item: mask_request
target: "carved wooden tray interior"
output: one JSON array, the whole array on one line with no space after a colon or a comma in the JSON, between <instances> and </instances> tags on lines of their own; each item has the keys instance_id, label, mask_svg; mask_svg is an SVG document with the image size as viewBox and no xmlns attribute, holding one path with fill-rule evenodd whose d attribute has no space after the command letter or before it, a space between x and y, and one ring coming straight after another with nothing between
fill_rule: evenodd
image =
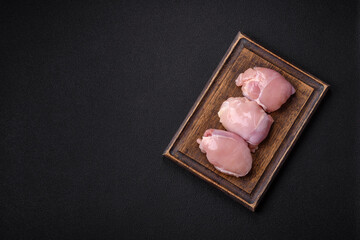
<instances>
[{"instance_id":1,"label":"carved wooden tray interior","mask_svg":"<svg viewBox=\"0 0 360 240\"><path fill-rule=\"evenodd\" d=\"M272 53L239 32L233 42L182 124L165 151L164 156L174 161L215 186L237 200L249 209L254 211L260 200L292 148L306 124L326 92L328 85L311 75L294 66ZM270 114L274 118L274 122L267 138L260 144L259 148L253 156L253 168L247 176L238 178L226 175L216 170L207 160L205 154L200 151L196 139L201 137L206 129L211 128L224 129L220 122L217 113L221 105L227 98L242 96L241 90L235 84L235 80L239 74L254 66L271 68L281 73L296 89L296 93L278 110Z\"/></svg>"}]
</instances>

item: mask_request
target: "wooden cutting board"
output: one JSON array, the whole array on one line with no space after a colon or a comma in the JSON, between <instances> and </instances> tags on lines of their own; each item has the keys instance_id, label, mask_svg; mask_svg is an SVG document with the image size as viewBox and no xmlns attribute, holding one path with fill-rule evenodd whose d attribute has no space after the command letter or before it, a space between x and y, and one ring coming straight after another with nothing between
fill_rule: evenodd
<instances>
[{"instance_id":1,"label":"wooden cutting board","mask_svg":"<svg viewBox=\"0 0 360 240\"><path fill-rule=\"evenodd\" d=\"M268 187L288 155L293 146L326 92L329 86L315 77L294 66L258 44L239 32L203 90L175 135L166 149L163 155L172 160L201 178L210 183L238 201L251 210L254 211ZM200 151L196 139L201 138L205 130L211 128L224 129L220 122L217 113L223 101L230 97L242 97L241 89L235 85L235 80L239 74L255 66L271 68L281 73L296 89L296 93L278 110L270 114L274 121L268 136L259 146L259 148L253 156L253 164L250 173L244 177L237 178L223 174L214 168L207 160L205 154Z\"/></svg>"}]
</instances>

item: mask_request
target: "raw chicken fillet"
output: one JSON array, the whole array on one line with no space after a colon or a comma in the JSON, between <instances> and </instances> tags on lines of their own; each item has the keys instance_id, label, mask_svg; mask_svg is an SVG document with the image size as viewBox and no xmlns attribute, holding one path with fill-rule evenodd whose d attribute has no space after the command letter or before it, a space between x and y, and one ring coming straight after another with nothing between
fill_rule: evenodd
<instances>
[{"instance_id":1,"label":"raw chicken fillet","mask_svg":"<svg viewBox=\"0 0 360 240\"><path fill-rule=\"evenodd\" d=\"M251 101L244 97L240 97L236 98L231 97L225 101L224 101L218 113L219 118L220 116L220 121L225 128L227 130L237 134L250 144L250 147L253 152L257 149L257 145L258 145L265 139L269 132L271 126L274 121L272 117L265 112L255 101Z\"/></svg>"},{"instance_id":2,"label":"raw chicken fillet","mask_svg":"<svg viewBox=\"0 0 360 240\"><path fill-rule=\"evenodd\" d=\"M250 170L252 166L252 158L249 147L245 141L239 136L233 133L221 130L213 129L209 129L205 131L202 139L198 139L197 142L201 151L206 154L206 156L209 162L214 165L215 168L221 172L238 177L245 176Z\"/></svg>"},{"instance_id":3,"label":"raw chicken fillet","mask_svg":"<svg viewBox=\"0 0 360 240\"><path fill-rule=\"evenodd\" d=\"M244 73L242 73L239 75L235 82L237 86L242 86L243 95L249 99L254 101L264 108L264 110L270 113L279 109L288 99L291 95L295 93L294 87L279 73L271 69L260 67L248 68Z\"/></svg>"}]
</instances>

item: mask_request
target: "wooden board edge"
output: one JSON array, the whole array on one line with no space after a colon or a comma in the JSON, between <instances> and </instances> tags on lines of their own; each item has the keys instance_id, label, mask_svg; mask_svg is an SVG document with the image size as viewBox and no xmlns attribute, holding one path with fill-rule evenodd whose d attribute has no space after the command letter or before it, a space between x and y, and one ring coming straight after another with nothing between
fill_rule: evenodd
<instances>
[{"instance_id":1,"label":"wooden board edge","mask_svg":"<svg viewBox=\"0 0 360 240\"><path fill-rule=\"evenodd\" d=\"M255 202L251 203L246 201L242 198L229 190L226 188L217 183L213 180L200 172L193 168L192 168L183 162L178 159L169 152L165 152L162 157L165 157L173 161L180 166L186 169L193 174L197 176L203 180L209 183L238 202L239 202L245 207L253 212L255 212L255 208L256 206Z\"/></svg>"}]
</instances>

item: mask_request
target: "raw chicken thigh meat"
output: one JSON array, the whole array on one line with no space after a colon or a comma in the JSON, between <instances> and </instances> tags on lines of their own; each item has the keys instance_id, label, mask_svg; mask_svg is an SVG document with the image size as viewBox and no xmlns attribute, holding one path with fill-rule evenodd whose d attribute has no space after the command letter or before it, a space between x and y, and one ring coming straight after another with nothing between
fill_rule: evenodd
<instances>
[{"instance_id":1,"label":"raw chicken thigh meat","mask_svg":"<svg viewBox=\"0 0 360 240\"><path fill-rule=\"evenodd\" d=\"M260 67L248 68L244 73L242 73L239 75L235 82L237 86L242 86L243 95L249 99L254 101L264 108L264 110L268 112L272 112L278 110L288 99L291 95L295 93L294 87L279 73L271 69Z\"/></svg>"},{"instance_id":2,"label":"raw chicken thigh meat","mask_svg":"<svg viewBox=\"0 0 360 240\"><path fill-rule=\"evenodd\" d=\"M239 136L233 133L221 130L213 129L209 129L205 131L202 139L198 139L197 142L201 151L206 154L206 156L209 162L214 165L215 168L221 172L238 177L245 176L250 170L252 166L252 157L250 151L246 142Z\"/></svg>"},{"instance_id":3,"label":"raw chicken thigh meat","mask_svg":"<svg viewBox=\"0 0 360 240\"><path fill-rule=\"evenodd\" d=\"M220 116L220 121L225 128L227 130L237 134L250 144L249 145L253 152L257 149L257 145L261 143L265 139L269 132L271 126L274 121L272 117L265 112L255 101L251 101L244 97L240 97L236 98L231 97L225 101L224 101L218 113L219 118Z\"/></svg>"}]
</instances>

